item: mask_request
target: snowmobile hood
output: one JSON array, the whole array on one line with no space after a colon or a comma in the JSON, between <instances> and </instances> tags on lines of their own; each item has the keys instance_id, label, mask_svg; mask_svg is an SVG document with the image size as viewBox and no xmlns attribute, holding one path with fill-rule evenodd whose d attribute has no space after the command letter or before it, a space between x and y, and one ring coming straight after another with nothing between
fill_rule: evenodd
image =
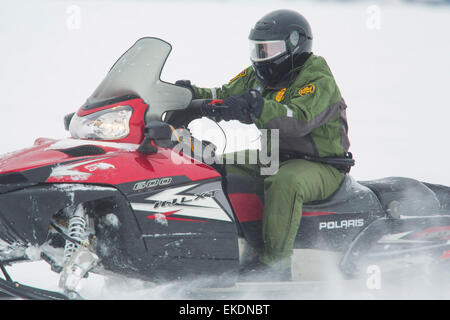
<instances>
[{"instance_id":1,"label":"snowmobile hood","mask_svg":"<svg viewBox=\"0 0 450 320\"><path fill-rule=\"evenodd\" d=\"M187 181L194 181L221 177L216 171L203 163L196 161L182 161L178 158L182 156L169 149L160 148L158 153L150 155L144 155L136 151L139 145L135 144L119 143L91 140L66 139L62 140L42 139L37 139L33 147L4 155L0 159L0 193L26 186L42 183L86 183L108 185L122 185L150 179L181 176Z\"/></svg>"},{"instance_id":2,"label":"snowmobile hood","mask_svg":"<svg viewBox=\"0 0 450 320\"><path fill-rule=\"evenodd\" d=\"M133 151L137 149L138 145L129 144L109 143L104 142L72 139L59 140L40 138L37 139L32 147L13 152L0 156L0 174L26 171L42 167L50 166L66 162L72 162L80 158L82 159L89 157L104 155L108 152L120 150L129 151Z\"/></svg>"}]
</instances>

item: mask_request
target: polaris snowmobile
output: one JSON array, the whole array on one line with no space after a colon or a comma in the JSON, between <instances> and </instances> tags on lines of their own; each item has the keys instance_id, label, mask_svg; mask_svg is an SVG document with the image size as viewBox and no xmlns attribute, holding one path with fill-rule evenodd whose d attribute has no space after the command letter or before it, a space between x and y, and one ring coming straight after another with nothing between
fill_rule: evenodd
<instances>
[{"instance_id":1,"label":"polaris snowmobile","mask_svg":"<svg viewBox=\"0 0 450 320\"><path fill-rule=\"evenodd\" d=\"M218 165L208 165L202 157L193 157L176 148L182 143L192 148L199 144L213 156L215 147L211 142L173 137L179 128L186 128L193 119L217 116L224 107L217 101L193 100L191 90L161 81L160 76L172 45L158 38L141 38L118 59L100 85L77 112L66 117L65 124L71 134L70 138L59 140L40 138L29 148L0 157L0 268L4 275L0 282L0 291L23 298L40 299L57 299L76 298L77 285L90 273L111 273L157 282L196 277L213 277L220 286L233 285L238 279L240 267L251 259L245 254L261 247L261 231L264 200L261 184L249 178L223 174ZM448 265L450 258L450 188L421 182L414 179L395 177L372 181L356 181L348 174L338 191L325 201L305 204L295 247L340 253L339 269L349 278L356 273L363 262L396 259L408 255L426 255L439 265ZM60 276L61 292L51 292L17 283L9 276L6 267L18 262L35 260L36 251Z\"/></svg>"}]
</instances>

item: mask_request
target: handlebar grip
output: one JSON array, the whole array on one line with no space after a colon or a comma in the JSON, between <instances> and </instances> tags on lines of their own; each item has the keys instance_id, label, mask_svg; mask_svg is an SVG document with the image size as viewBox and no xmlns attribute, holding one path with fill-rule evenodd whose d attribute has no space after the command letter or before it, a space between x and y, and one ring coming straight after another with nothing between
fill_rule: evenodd
<instances>
[{"instance_id":1,"label":"handlebar grip","mask_svg":"<svg viewBox=\"0 0 450 320\"><path fill-rule=\"evenodd\" d=\"M223 104L223 100L221 99L215 99L211 100L208 104L209 105L221 105Z\"/></svg>"},{"instance_id":2,"label":"handlebar grip","mask_svg":"<svg viewBox=\"0 0 450 320\"><path fill-rule=\"evenodd\" d=\"M228 106L220 105L213 105L207 104L206 106L205 104L202 110L202 114L205 116L220 116L220 111L224 110L228 108Z\"/></svg>"},{"instance_id":3,"label":"handlebar grip","mask_svg":"<svg viewBox=\"0 0 450 320\"><path fill-rule=\"evenodd\" d=\"M212 99L193 99L190 104L185 110L186 113L189 114L189 119L193 120L194 119L204 117L214 117L221 120L221 111L229 107L221 104L224 101L216 99L210 100Z\"/></svg>"}]
</instances>

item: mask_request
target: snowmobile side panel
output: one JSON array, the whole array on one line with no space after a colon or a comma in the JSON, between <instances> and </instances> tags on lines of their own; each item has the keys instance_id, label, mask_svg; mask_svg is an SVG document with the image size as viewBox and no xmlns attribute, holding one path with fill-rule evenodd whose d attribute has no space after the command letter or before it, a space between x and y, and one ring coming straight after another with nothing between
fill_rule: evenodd
<instances>
[{"instance_id":1,"label":"snowmobile side panel","mask_svg":"<svg viewBox=\"0 0 450 320\"><path fill-rule=\"evenodd\" d=\"M237 274L239 262L238 234L232 210L222 190L221 180L215 179L174 185L166 188L137 193L128 196L137 221L140 227L147 251L148 257L153 262L148 266L146 274L154 276L173 279L202 274L202 275Z\"/></svg>"},{"instance_id":2,"label":"snowmobile side panel","mask_svg":"<svg viewBox=\"0 0 450 320\"><path fill-rule=\"evenodd\" d=\"M385 218L378 219L367 226L352 242L345 253L341 262L340 267L343 273L350 276L357 272L359 262L365 262L369 259L376 261L388 258L415 253L435 254L437 261L444 252L449 250L450 245L448 241L450 238L450 216L429 216L425 217L410 217L401 219Z\"/></svg>"}]
</instances>

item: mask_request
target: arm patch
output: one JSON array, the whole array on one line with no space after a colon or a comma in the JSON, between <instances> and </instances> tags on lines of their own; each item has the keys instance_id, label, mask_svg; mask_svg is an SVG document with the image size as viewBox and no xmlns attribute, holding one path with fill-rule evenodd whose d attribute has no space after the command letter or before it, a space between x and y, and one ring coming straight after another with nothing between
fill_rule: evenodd
<instances>
[{"instance_id":1,"label":"arm patch","mask_svg":"<svg viewBox=\"0 0 450 320\"><path fill-rule=\"evenodd\" d=\"M315 88L314 84L310 84L303 86L298 92L298 94L301 96L303 96L314 93L315 92Z\"/></svg>"},{"instance_id":2,"label":"arm patch","mask_svg":"<svg viewBox=\"0 0 450 320\"><path fill-rule=\"evenodd\" d=\"M287 88L284 88L279 91L278 92L275 98L275 99L277 102L281 102L284 98L285 93Z\"/></svg>"},{"instance_id":3,"label":"arm patch","mask_svg":"<svg viewBox=\"0 0 450 320\"><path fill-rule=\"evenodd\" d=\"M247 69L244 70L232 79L229 81L229 85L230 84L236 80L243 77L247 75Z\"/></svg>"}]
</instances>

